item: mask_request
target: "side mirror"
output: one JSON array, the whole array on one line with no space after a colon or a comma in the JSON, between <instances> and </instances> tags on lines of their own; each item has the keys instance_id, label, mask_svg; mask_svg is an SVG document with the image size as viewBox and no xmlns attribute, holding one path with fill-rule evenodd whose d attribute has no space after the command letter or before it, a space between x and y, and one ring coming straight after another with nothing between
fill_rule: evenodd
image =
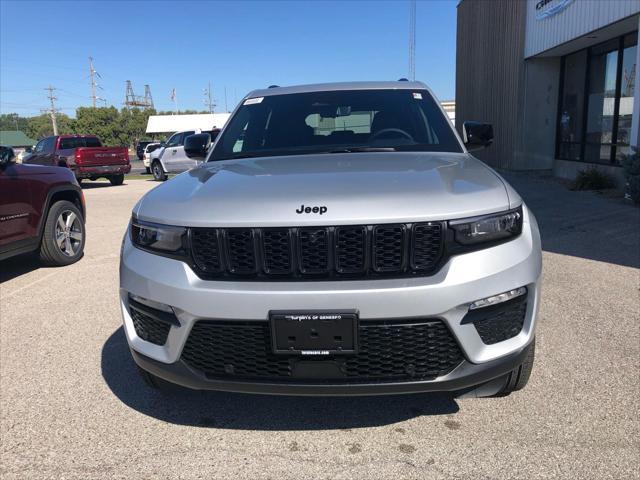
<instances>
[{"instance_id":1,"label":"side mirror","mask_svg":"<svg viewBox=\"0 0 640 480\"><path fill-rule=\"evenodd\" d=\"M463 140L467 150L472 151L485 148L491 145L494 137L492 124L473 121L465 121L463 124Z\"/></svg>"},{"instance_id":2,"label":"side mirror","mask_svg":"<svg viewBox=\"0 0 640 480\"><path fill-rule=\"evenodd\" d=\"M6 147L0 147L0 168L4 168L15 160L15 154L12 148Z\"/></svg>"},{"instance_id":3,"label":"side mirror","mask_svg":"<svg viewBox=\"0 0 640 480\"><path fill-rule=\"evenodd\" d=\"M184 151L187 156L188 157L195 160L204 160L211 144L211 136L207 133L201 133L188 136L184 142Z\"/></svg>"}]
</instances>

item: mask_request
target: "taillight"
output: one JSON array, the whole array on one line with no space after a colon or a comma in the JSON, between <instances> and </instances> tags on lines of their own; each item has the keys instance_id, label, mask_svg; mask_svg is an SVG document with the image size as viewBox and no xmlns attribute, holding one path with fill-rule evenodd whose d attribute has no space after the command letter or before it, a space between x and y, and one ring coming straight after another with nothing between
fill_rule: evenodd
<instances>
[{"instance_id":1,"label":"taillight","mask_svg":"<svg viewBox=\"0 0 640 480\"><path fill-rule=\"evenodd\" d=\"M75 154L75 160L76 164L81 164L82 160L82 152L80 149L76 149Z\"/></svg>"}]
</instances>

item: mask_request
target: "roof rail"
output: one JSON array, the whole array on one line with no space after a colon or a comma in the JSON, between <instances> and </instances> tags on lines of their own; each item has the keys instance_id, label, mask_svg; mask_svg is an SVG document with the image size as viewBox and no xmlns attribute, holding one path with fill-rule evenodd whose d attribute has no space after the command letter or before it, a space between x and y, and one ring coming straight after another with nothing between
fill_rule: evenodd
<instances>
[{"instance_id":1,"label":"roof rail","mask_svg":"<svg viewBox=\"0 0 640 480\"><path fill-rule=\"evenodd\" d=\"M274 88L279 88L279 85L277 85L273 84L275 85L271 85L267 88L271 89Z\"/></svg>"}]
</instances>

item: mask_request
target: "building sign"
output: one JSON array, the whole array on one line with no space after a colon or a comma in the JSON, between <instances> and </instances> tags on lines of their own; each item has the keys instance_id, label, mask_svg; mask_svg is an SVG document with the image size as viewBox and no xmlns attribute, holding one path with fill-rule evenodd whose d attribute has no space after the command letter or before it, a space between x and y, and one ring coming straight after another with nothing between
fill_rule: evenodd
<instances>
[{"instance_id":1,"label":"building sign","mask_svg":"<svg viewBox=\"0 0 640 480\"><path fill-rule=\"evenodd\" d=\"M535 4L536 12L536 20L542 20L549 17L561 12L565 9L571 4L573 0L540 0Z\"/></svg>"}]
</instances>

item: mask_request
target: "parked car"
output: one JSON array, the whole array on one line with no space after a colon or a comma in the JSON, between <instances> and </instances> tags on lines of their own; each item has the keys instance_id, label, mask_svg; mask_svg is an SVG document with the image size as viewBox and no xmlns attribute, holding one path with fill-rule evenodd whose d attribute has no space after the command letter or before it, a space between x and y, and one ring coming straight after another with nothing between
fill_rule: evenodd
<instances>
[{"instance_id":1,"label":"parked car","mask_svg":"<svg viewBox=\"0 0 640 480\"><path fill-rule=\"evenodd\" d=\"M37 251L42 262L47 265L58 266L66 265L76 262L82 257L85 243L85 206L83 193L72 172L63 168L20 164L16 162L13 150L5 146L0 146L0 260L24 253Z\"/></svg>"},{"instance_id":2,"label":"parked car","mask_svg":"<svg viewBox=\"0 0 640 480\"><path fill-rule=\"evenodd\" d=\"M464 141L460 139L430 90L421 82L398 81L312 85L253 91L243 100L212 147L206 135L189 135L184 147L187 157L206 163L151 190L136 204L122 249L120 269L120 299L126 336L134 359L147 383L158 387L164 380L192 388L278 394L323 395L360 395L464 390L467 395L505 395L525 387L533 367L537 310L540 301L541 245L536 219L515 190L502 177L468 152L491 145L494 133L490 124L464 121Z\"/></svg>"},{"instance_id":3,"label":"parked car","mask_svg":"<svg viewBox=\"0 0 640 480\"><path fill-rule=\"evenodd\" d=\"M151 173L151 154L158 149L165 145L161 142L155 142L147 145L144 150L143 155L143 163L146 169L147 174Z\"/></svg>"},{"instance_id":4,"label":"parked car","mask_svg":"<svg viewBox=\"0 0 640 480\"><path fill-rule=\"evenodd\" d=\"M139 160L143 160L143 156L146 146L150 144L156 142L150 141L139 141L136 146L136 153Z\"/></svg>"},{"instance_id":5,"label":"parked car","mask_svg":"<svg viewBox=\"0 0 640 480\"><path fill-rule=\"evenodd\" d=\"M85 179L95 180L99 178L107 178L113 186L123 184L124 175L130 172L131 168L127 147L104 147L98 137L89 135L60 135L45 138L39 141L34 150L33 154L26 158L23 162L29 164L56 166L64 166L72 170L79 182Z\"/></svg>"},{"instance_id":6,"label":"parked car","mask_svg":"<svg viewBox=\"0 0 640 480\"><path fill-rule=\"evenodd\" d=\"M178 132L172 135L166 143L160 148L151 153L150 162L151 171L156 181L166 181L168 173L180 173L186 171L199 165L201 161L190 158L184 153L184 142L187 137L196 133L201 133L201 130L196 131L193 130L189 131ZM220 130L216 129L205 132L213 139L215 139Z\"/></svg>"},{"instance_id":7,"label":"parked car","mask_svg":"<svg viewBox=\"0 0 640 480\"><path fill-rule=\"evenodd\" d=\"M27 147L23 149L17 154L16 159L18 163L22 163L29 156L30 156L33 150L32 147Z\"/></svg>"}]
</instances>

